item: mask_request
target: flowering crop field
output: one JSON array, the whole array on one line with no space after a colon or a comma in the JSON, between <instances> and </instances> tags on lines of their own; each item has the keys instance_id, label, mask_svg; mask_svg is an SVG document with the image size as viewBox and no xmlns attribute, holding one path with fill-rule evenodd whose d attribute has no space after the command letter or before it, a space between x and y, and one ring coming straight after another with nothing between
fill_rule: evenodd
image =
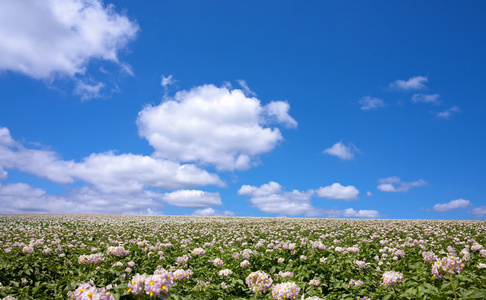
<instances>
[{"instance_id":1,"label":"flowering crop field","mask_svg":"<svg viewBox=\"0 0 486 300\"><path fill-rule=\"evenodd\" d=\"M248 218L141 216L100 215L0 215L0 298L7 299L315 299L486 299L486 222L477 221L370 220L328 219Z\"/></svg>"}]
</instances>

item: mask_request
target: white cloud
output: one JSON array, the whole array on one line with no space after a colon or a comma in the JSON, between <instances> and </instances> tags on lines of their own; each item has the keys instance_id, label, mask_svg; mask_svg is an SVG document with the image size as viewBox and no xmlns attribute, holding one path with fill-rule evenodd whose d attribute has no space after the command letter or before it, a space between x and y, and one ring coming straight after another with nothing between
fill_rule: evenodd
<instances>
[{"instance_id":1,"label":"white cloud","mask_svg":"<svg viewBox=\"0 0 486 300\"><path fill-rule=\"evenodd\" d=\"M449 119L452 114L460 112L460 111L459 107L455 106L452 106L452 107L442 112L438 112L434 113L437 118L445 119Z\"/></svg>"},{"instance_id":2,"label":"white cloud","mask_svg":"<svg viewBox=\"0 0 486 300\"><path fill-rule=\"evenodd\" d=\"M349 160L354 158L354 154L360 150L353 144L349 142L348 146L345 145L341 142L337 142L331 147L324 150L323 153L331 155L336 156L343 160Z\"/></svg>"},{"instance_id":3,"label":"white cloud","mask_svg":"<svg viewBox=\"0 0 486 300\"><path fill-rule=\"evenodd\" d=\"M290 105L286 102L282 101L272 101L264 107L264 114L267 118L266 123L270 123L274 122L283 124L290 128L297 128L297 122L287 113L290 109Z\"/></svg>"},{"instance_id":4,"label":"white cloud","mask_svg":"<svg viewBox=\"0 0 486 300\"><path fill-rule=\"evenodd\" d=\"M436 204L433 206L433 210L439 212L444 212L455 209L460 208L466 208L470 206L471 204L469 200L462 199L459 199L455 200L451 200L450 202L443 204Z\"/></svg>"},{"instance_id":5,"label":"white cloud","mask_svg":"<svg viewBox=\"0 0 486 300\"><path fill-rule=\"evenodd\" d=\"M412 102L415 103L423 103L440 104L439 95L437 94L414 94L412 97Z\"/></svg>"},{"instance_id":6,"label":"white cloud","mask_svg":"<svg viewBox=\"0 0 486 300\"><path fill-rule=\"evenodd\" d=\"M378 190L385 192L408 192L412 187L416 187L423 186L427 184L427 182L421 179L417 181L409 182L402 182L400 178L396 176L391 177L382 179L379 179L379 184L377 187Z\"/></svg>"},{"instance_id":7,"label":"white cloud","mask_svg":"<svg viewBox=\"0 0 486 300\"><path fill-rule=\"evenodd\" d=\"M246 81L244 80L237 80L237 82L241 87L243 91L246 96L252 96L256 97L257 96L256 93L251 90L248 85Z\"/></svg>"},{"instance_id":8,"label":"white cloud","mask_svg":"<svg viewBox=\"0 0 486 300\"><path fill-rule=\"evenodd\" d=\"M178 163L148 156L129 154L116 155L112 152L100 153L94 153L79 162L62 160L55 152L49 150L24 148L21 144L11 139L7 128L0 128L0 168L9 169L15 169L48 179L57 183L71 183L80 180L92 185L97 190L103 193L128 194L141 192L150 187L166 189L175 189L209 185L225 186L216 174L212 174L193 165L188 164L182 165Z\"/></svg>"},{"instance_id":9,"label":"white cloud","mask_svg":"<svg viewBox=\"0 0 486 300\"><path fill-rule=\"evenodd\" d=\"M163 74L161 77L161 86L164 86L162 87L167 88L169 86L174 84L175 82L174 78L173 80L173 75L170 75L166 77Z\"/></svg>"},{"instance_id":10,"label":"white cloud","mask_svg":"<svg viewBox=\"0 0 486 300\"><path fill-rule=\"evenodd\" d=\"M248 169L257 160L259 155L271 151L283 138L278 128L262 127L274 119L279 122L287 125L296 123L288 114L289 107L287 103L279 101L275 101L265 106L261 106L259 99L246 97L242 91L237 89L229 90L224 87L217 87L213 85L202 85L187 91L180 91L175 94L174 99L165 101L157 106L148 106L139 113L137 121L140 136L146 138L156 151L154 156L182 162L195 162L215 165L218 170Z\"/></svg>"},{"instance_id":11,"label":"white cloud","mask_svg":"<svg viewBox=\"0 0 486 300\"><path fill-rule=\"evenodd\" d=\"M310 217L325 216L331 218L349 217L368 218L382 218L381 214L375 210L356 210L352 208L348 208L343 210L335 209L316 209L309 212L305 215Z\"/></svg>"},{"instance_id":12,"label":"white cloud","mask_svg":"<svg viewBox=\"0 0 486 300\"><path fill-rule=\"evenodd\" d=\"M344 200L352 200L357 199L359 192L359 190L355 188L356 187L350 185L348 186L342 186L341 184L337 183L333 183L331 186L321 187L318 189L316 191L317 196L331 199Z\"/></svg>"},{"instance_id":13,"label":"white cloud","mask_svg":"<svg viewBox=\"0 0 486 300\"><path fill-rule=\"evenodd\" d=\"M162 196L162 200L168 204L181 207L189 207L193 208L206 207L216 205L222 205L221 198L219 193L212 193L199 190L179 190L169 193L167 193Z\"/></svg>"},{"instance_id":14,"label":"white cloud","mask_svg":"<svg viewBox=\"0 0 486 300\"><path fill-rule=\"evenodd\" d=\"M299 215L310 212L315 208L311 205L310 200L313 194L313 190L305 191L307 192L294 190L290 192L283 191L281 185L275 182L270 182L259 187L247 185L243 185L238 192L239 195L243 195L250 196L250 202L252 202L256 208L266 213L284 215L290 215L292 216Z\"/></svg>"},{"instance_id":15,"label":"white cloud","mask_svg":"<svg viewBox=\"0 0 486 300\"><path fill-rule=\"evenodd\" d=\"M386 105L384 101L378 98L371 97L369 96L364 96L366 97L362 97L359 101L360 106L361 104L361 110L365 110L366 111L371 110L375 110L382 107L385 107Z\"/></svg>"},{"instance_id":16,"label":"white cloud","mask_svg":"<svg viewBox=\"0 0 486 300\"><path fill-rule=\"evenodd\" d=\"M99 0L51 0L39 1L29 0L25 1L9 0L0 1L0 70L18 72L39 79L49 79L56 75L73 76L84 73L89 61L93 59L99 59L119 63L118 56L118 51L126 46L128 42L134 38L138 30L138 25L130 20L125 16L117 13L113 5L104 6Z\"/></svg>"},{"instance_id":17,"label":"white cloud","mask_svg":"<svg viewBox=\"0 0 486 300\"><path fill-rule=\"evenodd\" d=\"M128 195L117 195L102 193L87 187L71 190L67 195L49 195L43 189L36 188L24 183L16 183L14 184L0 185L0 213L11 214L34 213L104 213L127 214L145 214L148 212L155 212L160 210L161 205L152 199L160 197L158 194L146 191L136 194Z\"/></svg>"},{"instance_id":18,"label":"white cloud","mask_svg":"<svg viewBox=\"0 0 486 300\"><path fill-rule=\"evenodd\" d=\"M359 210L357 211L351 208L348 208L344 210L343 215L345 217L354 217L373 218L379 218L380 216L379 212L375 210Z\"/></svg>"},{"instance_id":19,"label":"white cloud","mask_svg":"<svg viewBox=\"0 0 486 300\"><path fill-rule=\"evenodd\" d=\"M428 81L427 77L419 76L415 76L417 77L411 77L410 79L406 80L397 80L389 85L391 89L408 90L415 90L422 89L426 88L425 83L429 82Z\"/></svg>"},{"instance_id":20,"label":"white cloud","mask_svg":"<svg viewBox=\"0 0 486 300\"><path fill-rule=\"evenodd\" d=\"M372 196L372 193L369 191L367 191L367 196Z\"/></svg>"},{"instance_id":21,"label":"white cloud","mask_svg":"<svg viewBox=\"0 0 486 300\"><path fill-rule=\"evenodd\" d=\"M231 211L219 211L215 210L212 208L207 208L203 209L199 209L195 211L194 212L192 215L197 216L232 216L235 214Z\"/></svg>"},{"instance_id":22,"label":"white cloud","mask_svg":"<svg viewBox=\"0 0 486 300\"><path fill-rule=\"evenodd\" d=\"M481 207L477 207L473 208L471 212L475 218L481 218L485 216L486 216L486 206L479 206Z\"/></svg>"},{"instance_id":23,"label":"white cloud","mask_svg":"<svg viewBox=\"0 0 486 300\"><path fill-rule=\"evenodd\" d=\"M76 86L73 93L76 95L80 95L82 100L88 100L93 98L97 98L101 97L101 95L100 90L105 86L103 83L99 82L95 84L91 84L80 81L77 81Z\"/></svg>"}]
</instances>

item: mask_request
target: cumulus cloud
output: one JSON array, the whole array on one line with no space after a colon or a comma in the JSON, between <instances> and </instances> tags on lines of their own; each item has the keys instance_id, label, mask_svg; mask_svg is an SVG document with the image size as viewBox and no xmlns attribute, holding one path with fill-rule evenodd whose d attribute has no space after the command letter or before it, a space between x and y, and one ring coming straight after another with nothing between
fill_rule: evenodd
<instances>
[{"instance_id":1,"label":"cumulus cloud","mask_svg":"<svg viewBox=\"0 0 486 300\"><path fill-rule=\"evenodd\" d=\"M218 211L212 208L206 208L204 209L199 209L193 212L192 216L234 216L234 213L231 211L225 210L227 211Z\"/></svg>"},{"instance_id":2,"label":"cumulus cloud","mask_svg":"<svg viewBox=\"0 0 486 300\"><path fill-rule=\"evenodd\" d=\"M162 196L162 200L168 204L181 207L188 207L195 208L206 207L216 205L222 205L221 198L219 193L212 193L199 190L178 190L170 193L166 193Z\"/></svg>"},{"instance_id":3,"label":"cumulus cloud","mask_svg":"<svg viewBox=\"0 0 486 300\"><path fill-rule=\"evenodd\" d=\"M219 170L248 169L257 160L259 155L271 151L283 138L279 129L265 126L273 122L296 126L296 122L288 114L289 107L286 102L275 101L263 106L257 98L249 98L239 89L230 90L225 87L217 87L213 85L202 85L187 91L180 91L176 93L173 99L169 99L156 106L147 106L138 115L137 123L140 135L145 138L156 150L154 154L156 157L183 162L195 162L203 164L212 164Z\"/></svg>"},{"instance_id":4,"label":"cumulus cloud","mask_svg":"<svg viewBox=\"0 0 486 300\"><path fill-rule=\"evenodd\" d=\"M282 186L276 182L272 181L259 187L247 185L243 185L238 192L239 195L243 195L250 196L250 202L257 208L265 213L294 216L303 214L313 210L315 208L311 205L310 200L314 192L312 190L306 191L302 191L294 190L290 192L283 191Z\"/></svg>"},{"instance_id":5,"label":"cumulus cloud","mask_svg":"<svg viewBox=\"0 0 486 300\"><path fill-rule=\"evenodd\" d=\"M419 76L415 76L417 77L411 77L410 79L406 80L397 80L391 83L390 83L389 87L393 89L403 90L407 91L410 90L415 90L422 89L426 88L425 83L429 82L428 81L427 77Z\"/></svg>"},{"instance_id":6,"label":"cumulus cloud","mask_svg":"<svg viewBox=\"0 0 486 300\"><path fill-rule=\"evenodd\" d=\"M350 143L346 146L341 142L337 142L331 147L324 150L323 153L331 155L336 156L343 160L349 160L354 158L354 154L360 150L354 145L355 144Z\"/></svg>"},{"instance_id":7,"label":"cumulus cloud","mask_svg":"<svg viewBox=\"0 0 486 300\"><path fill-rule=\"evenodd\" d=\"M486 206L479 206L481 207L476 207L471 210L471 212L475 218L481 218L486 216Z\"/></svg>"},{"instance_id":8,"label":"cumulus cloud","mask_svg":"<svg viewBox=\"0 0 486 300\"><path fill-rule=\"evenodd\" d=\"M442 204L441 203L433 205L433 210L439 212L444 212L455 209L460 208L466 208L470 206L471 204L469 200L462 199L459 199L455 200L451 200L450 202Z\"/></svg>"},{"instance_id":9,"label":"cumulus cloud","mask_svg":"<svg viewBox=\"0 0 486 300\"><path fill-rule=\"evenodd\" d=\"M437 94L414 94L412 97L412 102L415 103L423 103L440 104L439 95Z\"/></svg>"},{"instance_id":10,"label":"cumulus cloud","mask_svg":"<svg viewBox=\"0 0 486 300\"><path fill-rule=\"evenodd\" d=\"M379 179L379 184L377 187L378 190L385 192L408 192L412 187L416 187L423 186L427 184L427 182L421 179L417 181L409 182L403 182L399 177L395 176L387 178Z\"/></svg>"},{"instance_id":11,"label":"cumulus cloud","mask_svg":"<svg viewBox=\"0 0 486 300\"><path fill-rule=\"evenodd\" d=\"M442 112L437 112L433 113L437 118L444 119L449 119L453 114L457 113L461 112L460 111L459 107L455 106L452 106L452 107Z\"/></svg>"},{"instance_id":12,"label":"cumulus cloud","mask_svg":"<svg viewBox=\"0 0 486 300\"><path fill-rule=\"evenodd\" d=\"M103 193L130 194L143 192L146 188L151 187L166 189L176 189L210 185L224 186L224 184L216 174L212 174L193 165L189 164L182 165L176 162L146 156L130 154L123 154L117 155L112 152L94 153L79 162L62 160L54 151L39 149L29 149L24 147L18 142L13 140L10 136L8 129L0 127L0 168L7 169L15 169L48 179L53 182L67 184L80 180L91 185L97 190Z\"/></svg>"},{"instance_id":13,"label":"cumulus cloud","mask_svg":"<svg viewBox=\"0 0 486 300\"><path fill-rule=\"evenodd\" d=\"M365 110L366 111L371 110L375 110L386 106L385 102L382 100L381 99L368 96L364 96L366 97L362 97L359 101L360 106L361 104L361 110Z\"/></svg>"},{"instance_id":14,"label":"cumulus cloud","mask_svg":"<svg viewBox=\"0 0 486 300\"><path fill-rule=\"evenodd\" d=\"M38 213L103 213L126 214L146 214L151 211L152 213L160 211L161 204L153 200L161 196L157 194L146 190L134 195L118 195L103 193L87 187L71 190L68 194L62 195L48 195L45 190L33 187L24 183L13 183L15 184L0 185L0 213L7 214Z\"/></svg>"},{"instance_id":15,"label":"cumulus cloud","mask_svg":"<svg viewBox=\"0 0 486 300\"><path fill-rule=\"evenodd\" d=\"M318 189L316 191L317 196L331 199L344 200L353 200L357 199L359 192L360 191L351 185L347 186L343 186L338 183L333 183L331 186L321 187Z\"/></svg>"},{"instance_id":16,"label":"cumulus cloud","mask_svg":"<svg viewBox=\"0 0 486 300\"><path fill-rule=\"evenodd\" d=\"M123 15L116 12L113 5L104 6L100 0L50 0L40 1L30 0L24 1L6 0L0 2L0 70L18 72L37 79L49 79L56 75L73 77L77 74L84 74L90 60L96 59L108 61L119 64L126 70L127 65L119 62L118 53L130 40L134 39L138 30L138 25Z\"/></svg>"}]
</instances>

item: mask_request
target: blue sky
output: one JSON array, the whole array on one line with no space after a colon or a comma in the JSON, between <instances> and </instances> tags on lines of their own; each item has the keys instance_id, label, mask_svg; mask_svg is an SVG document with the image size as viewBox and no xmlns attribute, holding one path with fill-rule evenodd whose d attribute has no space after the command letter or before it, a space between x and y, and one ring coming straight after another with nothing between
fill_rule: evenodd
<instances>
[{"instance_id":1,"label":"blue sky","mask_svg":"<svg viewBox=\"0 0 486 300\"><path fill-rule=\"evenodd\" d=\"M486 41L482 36L486 28L486 1L377 1L358 3L354 1L150 1L141 5L135 1L55 0L37 2L9 0L0 2L0 213L112 213L194 215L441 219L485 219L486 145L485 135Z\"/></svg>"}]
</instances>

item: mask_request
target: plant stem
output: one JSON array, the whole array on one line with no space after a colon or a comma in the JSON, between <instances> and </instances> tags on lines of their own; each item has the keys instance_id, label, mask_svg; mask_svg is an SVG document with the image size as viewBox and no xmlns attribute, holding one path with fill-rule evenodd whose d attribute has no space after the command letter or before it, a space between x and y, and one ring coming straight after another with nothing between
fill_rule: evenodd
<instances>
[{"instance_id":1,"label":"plant stem","mask_svg":"<svg viewBox=\"0 0 486 300\"><path fill-rule=\"evenodd\" d=\"M455 290L452 279L452 276L449 272L449 277L453 291L454 295L454 298L457 300L457 296Z\"/></svg>"}]
</instances>

